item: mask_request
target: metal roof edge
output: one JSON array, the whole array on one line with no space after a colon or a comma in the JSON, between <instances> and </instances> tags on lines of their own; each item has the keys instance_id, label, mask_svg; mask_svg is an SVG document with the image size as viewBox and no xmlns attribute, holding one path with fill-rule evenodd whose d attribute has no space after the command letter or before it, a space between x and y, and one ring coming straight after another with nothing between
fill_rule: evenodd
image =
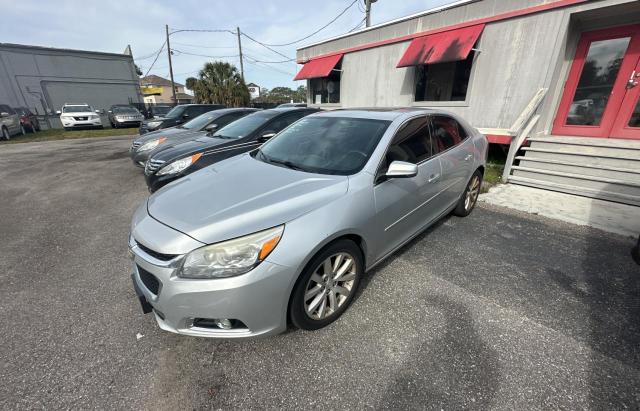
<instances>
[{"instance_id":1,"label":"metal roof edge","mask_svg":"<svg viewBox=\"0 0 640 411\"><path fill-rule=\"evenodd\" d=\"M84 50L63 48L59 48L43 46L31 45L27 45L11 43L0 43L0 49L4 48L15 49L39 50L42 51L63 52L72 53L81 53L98 55L109 56L115 56L123 58L129 58L133 59L132 55L122 53L102 52L98 51Z\"/></svg>"}]
</instances>

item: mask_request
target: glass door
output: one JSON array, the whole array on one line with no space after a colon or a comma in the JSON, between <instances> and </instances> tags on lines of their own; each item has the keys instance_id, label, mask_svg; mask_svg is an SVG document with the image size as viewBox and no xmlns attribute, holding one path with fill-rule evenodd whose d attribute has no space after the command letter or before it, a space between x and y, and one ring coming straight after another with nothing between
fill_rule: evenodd
<instances>
[{"instance_id":1,"label":"glass door","mask_svg":"<svg viewBox=\"0 0 640 411\"><path fill-rule=\"evenodd\" d=\"M615 120L611 134L612 138L640 139L640 58L638 64L627 80L625 96L623 100L621 108Z\"/></svg>"},{"instance_id":2,"label":"glass door","mask_svg":"<svg viewBox=\"0 0 640 411\"><path fill-rule=\"evenodd\" d=\"M569 135L599 137L613 137L613 126L617 123L624 101L630 107L627 96L630 84L629 79L640 60L640 24L584 33L581 37L554 124L553 133L559 135Z\"/></svg>"}]
</instances>

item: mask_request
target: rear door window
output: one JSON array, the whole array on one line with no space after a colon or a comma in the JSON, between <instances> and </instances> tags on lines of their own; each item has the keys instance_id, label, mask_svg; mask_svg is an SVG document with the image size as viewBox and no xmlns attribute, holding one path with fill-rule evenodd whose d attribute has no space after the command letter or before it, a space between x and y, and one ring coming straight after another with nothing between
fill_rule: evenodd
<instances>
[{"instance_id":1,"label":"rear door window","mask_svg":"<svg viewBox=\"0 0 640 411\"><path fill-rule=\"evenodd\" d=\"M230 123L248 114L247 112L235 112L237 113L232 113L221 117L212 122L213 124L217 124L218 125L218 129L220 129Z\"/></svg>"},{"instance_id":2,"label":"rear door window","mask_svg":"<svg viewBox=\"0 0 640 411\"><path fill-rule=\"evenodd\" d=\"M461 143L467 136L463 127L453 118L446 116L432 116L433 138L436 151L439 152L445 151Z\"/></svg>"},{"instance_id":3,"label":"rear door window","mask_svg":"<svg viewBox=\"0 0 640 411\"><path fill-rule=\"evenodd\" d=\"M311 113L307 111L295 111L297 112L290 113L277 118L265 127L265 130L271 131L277 133L281 131L301 118Z\"/></svg>"}]
</instances>

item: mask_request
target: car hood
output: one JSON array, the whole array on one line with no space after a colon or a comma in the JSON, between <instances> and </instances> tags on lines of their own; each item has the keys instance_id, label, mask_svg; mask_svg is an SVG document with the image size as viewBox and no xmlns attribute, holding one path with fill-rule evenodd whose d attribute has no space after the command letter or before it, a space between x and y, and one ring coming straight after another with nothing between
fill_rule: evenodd
<instances>
[{"instance_id":1,"label":"car hood","mask_svg":"<svg viewBox=\"0 0 640 411\"><path fill-rule=\"evenodd\" d=\"M258 161L247 153L221 162L189 175L163 188L149 198L148 211L151 216L166 225L184 233L199 241L209 244L241 236L283 224L337 199L346 194L348 187L348 178L344 176L321 175L302 172Z\"/></svg>"},{"instance_id":2,"label":"car hood","mask_svg":"<svg viewBox=\"0 0 640 411\"><path fill-rule=\"evenodd\" d=\"M140 136L133 141L137 142L144 143L148 141L163 137L167 137L171 135L189 131L184 129L180 129L175 127L168 128L149 132Z\"/></svg>"},{"instance_id":3,"label":"car hood","mask_svg":"<svg viewBox=\"0 0 640 411\"><path fill-rule=\"evenodd\" d=\"M212 147L221 146L226 144L231 145L234 140L207 137L206 133L200 132L200 136L192 135L195 139L191 141L176 141L168 145L166 143L159 147L157 152L153 154L153 159L169 162L206 150Z\"/></svg>"},{"instance_id":4,"label":"car hood","mask_svg":"<svg viewBox=\"0 0 640 411\"><path fill-rule=\"evenodd\" d=\"M98 113L91 111L87 112L80 112L66 113L62 113L61 116L70 116L77 117L82 116L82 117L86 116L95 115L99 115Z\"/></svg>"}]
</instances>

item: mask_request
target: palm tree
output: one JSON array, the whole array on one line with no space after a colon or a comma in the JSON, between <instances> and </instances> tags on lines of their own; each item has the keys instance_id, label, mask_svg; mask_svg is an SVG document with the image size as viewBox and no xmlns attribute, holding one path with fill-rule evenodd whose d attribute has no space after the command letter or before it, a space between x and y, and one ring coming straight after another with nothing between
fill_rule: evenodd
<instances>
[{"instance_id":1,"label":"palm tree","mask_svg":"<svg viewBox=\"0 0 640 411\"><path fill-rule=\"evenodd\" d=\"M226 62L217 61L207 63L199 73L199 78L193 86L193 90L196 98L200 103L223 104L229 107L243 107L248 105L250 101L250 95L248 89L236 67Z\"/></svg>"}]
</instances>

